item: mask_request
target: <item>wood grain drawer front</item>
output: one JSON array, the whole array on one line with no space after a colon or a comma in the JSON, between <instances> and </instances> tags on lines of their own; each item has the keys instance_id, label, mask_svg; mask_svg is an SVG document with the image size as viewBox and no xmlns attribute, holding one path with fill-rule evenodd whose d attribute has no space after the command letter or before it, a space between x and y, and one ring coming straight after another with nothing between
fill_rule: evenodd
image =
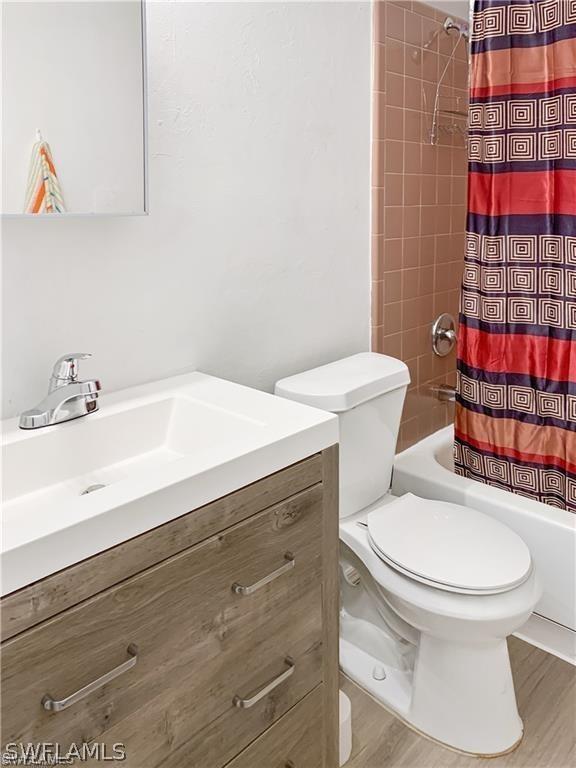
<instances>
[{"instance_id":1,"label":"wood grain drawer front","mask_svg":"<svg viewBox=\"0 0 576 768\"><path fill-rule=\"evenodd\" d=\"M323 692L321 685L302 700L229 763L225 768L323 768L323 741L322 737L323 721L322 713L323 701Z\"/></svg>"},{"instance_id":2,"label":"wood grain drawer front","mask_svg":"<svg viewBox=\"0 0 576 768\"><path fill-rule=\"evenodd\" d=\"M58 742L65 744L93 741L125 742L127 750L126 766L141 768L163 765L205 768L222 765L322 681L322 600L321 567L322 485L317 485L134 577L6 642L3 647L2 712L2 742ZM40 702L46 694L59 701L128 660L127 650L132 643L137 649L137 662L133 667L64 711L46 712ZM294 664L292 675L253 706L245 709L233 705L234 697L248 698L287 669L286 658ZM287 551L294 557L294 566L249 595L234 594L232 584L252 585L287 562Z\"/></svg>"}]
</instances>

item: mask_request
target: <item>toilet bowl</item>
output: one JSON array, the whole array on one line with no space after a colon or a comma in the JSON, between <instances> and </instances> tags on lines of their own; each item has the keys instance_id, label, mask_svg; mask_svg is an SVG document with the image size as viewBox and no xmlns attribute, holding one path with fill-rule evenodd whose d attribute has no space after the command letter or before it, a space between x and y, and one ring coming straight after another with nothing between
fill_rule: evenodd
<instances>
[{"instance_id":1,"label":"toilet bowl","mask_svg":"<svg viewBox=\"0 0 576 768\"><path fill-rule=\"evenodd\" d=\"M345 673L411 727L448 747L476 755L493 756L512 751L522 738L522 723L518 714L506 639L528 619L541 594L528 547L513 531L483 513L459 505L421 499L411 494L395 498L389 491L396 442L403 401L409 378L406 366L398 360L373 353L363 353L277 382L276 393L339 414L340 423L340 666Z\"/></svg>"},{"instance_id":2,"label":"toilet bowl","mask_svg":"<svg viewBox=\"0 0 576 768\"><path fill-rule=\"evenodd\" d=\"M393 565L378 552L365 525L368 514L362 512L341 522L341 568L348 568L347 578L341 577L342 587L340 661L343 670L382 703L419 731L455 749L478 755L499 755L512 749L522 738L522 724L518 714L505 637L518 630L529 617L541 593L530 560L526 563L522 553L523 542L518 538L517 583L507 589L495 583L490 559L486 563L486 579L478 569L469 589L432 583ZM399 500L389 495L375 511L385 514L388 505L392 509ZM451 513L472 511L455 505L438 504ZM506 541L510 530L487 517L489 522L501 528ZM489 589L481 590L482 582L489 583ZM359 575L351 580L350 569Z\"/></svg>"}]
</instances>

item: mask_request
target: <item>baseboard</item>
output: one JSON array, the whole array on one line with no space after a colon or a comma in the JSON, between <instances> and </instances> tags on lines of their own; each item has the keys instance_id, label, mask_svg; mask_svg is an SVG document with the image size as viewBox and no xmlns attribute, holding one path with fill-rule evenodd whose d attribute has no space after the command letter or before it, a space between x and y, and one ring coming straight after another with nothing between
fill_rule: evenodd
<instances>
[{"instance_id":1,"label":"baseboard","mask_svg":"<svg viewBox=\"0 0 576 768\"><path fill-rule=\"evenodd\" d=\"M518 632L514 633L517 637L576 666L576 632L555 622L534 613Z\"/></svg>"}]
</instances>

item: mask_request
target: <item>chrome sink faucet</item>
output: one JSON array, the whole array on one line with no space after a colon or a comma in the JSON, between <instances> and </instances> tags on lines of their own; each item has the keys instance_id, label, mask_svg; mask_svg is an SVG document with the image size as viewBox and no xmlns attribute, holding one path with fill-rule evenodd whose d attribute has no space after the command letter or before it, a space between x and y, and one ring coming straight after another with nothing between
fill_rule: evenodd
<instances>
[{"instance_id":1,"label":"chrome sink faucet","mask_svg":"<svg viewBox=\"0 0 576 768\"><path fill-rule=\"evenodd\" d=\"M91 357L89 353L70 353L63 356L56 361L50 378L48 394L36 407L21 413L19 424L21 429L36 429L60 423L81 417L98 410L98 394L101 388L100 380L94 380L78 381L79 360Z\"/></svg>"}]
</instances>

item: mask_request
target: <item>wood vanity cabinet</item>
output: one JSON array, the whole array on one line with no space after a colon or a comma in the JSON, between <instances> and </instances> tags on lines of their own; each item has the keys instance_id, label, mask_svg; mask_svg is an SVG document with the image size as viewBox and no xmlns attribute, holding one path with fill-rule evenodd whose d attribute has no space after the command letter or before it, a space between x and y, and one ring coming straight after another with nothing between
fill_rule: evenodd
<instances>
[{"instance_id":1,"label":"wood vanity cabinet","mask_svg":"<svg viewBox=\"0 0 576 768\"><path fill-rule=\"evenodd\" d=\"M126 746L123 764L131 768L287 768L336 768L338 764L337 450L335 446L227 496L5 597L2 601L2 744L58 743L65 752L69 745L98 744L111 757L115 744Z\"/></svg>"}]
</instances>

